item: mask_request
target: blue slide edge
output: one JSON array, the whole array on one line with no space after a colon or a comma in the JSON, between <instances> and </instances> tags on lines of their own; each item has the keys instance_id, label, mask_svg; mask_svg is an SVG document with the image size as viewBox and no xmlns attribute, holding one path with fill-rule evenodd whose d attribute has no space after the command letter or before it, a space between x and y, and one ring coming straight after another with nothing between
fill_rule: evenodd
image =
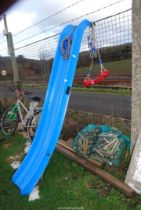
<instances>
[{"instance_id":1,"label":"blue slide edge","mask_svg":"<svg viewBox=\"0 0 141 210\"><path fill-rule=\"evenodd\" d=\"M12 179L14 183L18 186L21 191L21 194L29 194L37 183L42 175L48 163L57 143L60 134L64 119L67 107L70 94L66 92L67 88L72 86L75 71L79 53L82 37L84 31L87 26L91 26L91 22L85 20L80 23L76 29L71 25L67 26L63 31L60 36L56 53L50 77L48 89L46 94L41 117L37 131L32 145L29 151L21 165L14 175ZM72 45L69 59L64 59L61 53L60 45L65 36L72 36Z\"/></svg>"}]
</instances>

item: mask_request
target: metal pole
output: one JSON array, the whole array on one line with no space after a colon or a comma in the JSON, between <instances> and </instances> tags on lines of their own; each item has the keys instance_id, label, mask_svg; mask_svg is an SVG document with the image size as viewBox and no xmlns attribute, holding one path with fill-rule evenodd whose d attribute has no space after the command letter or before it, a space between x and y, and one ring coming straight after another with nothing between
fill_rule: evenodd
<instances>
[{"instance_id":1,"label":"metal pole","mask_svg":"<svg viewBox=\"0 0 141 210\"><path fill-rule=\"evenodd\" d=\"M9 48L9 53L11 57L12 66L13 72L14 83L17 87L17 83L19 83L19 76L17 64L15 55L13 41L12 34L10 33L8 33Z\"/></svg>"},{"instance_id":2,"label":"metal pole","mask_svg":"<svg viewBox=\"0 0 141 210\"><path fill-rule=\"evenodd\" d=\"M141 0L132 0L132 26L133 24L132 33L132 106L131 127L131 152L133 149L133 151L130 163L125 180L125 183L129 185L132 188L138 193L141 194Z\"/></svg>"},{"instance_id":3,"label":"metal pole","mask_svg":"<svg viewBox=\"0 0 141 210\"><path fill-rule=\"evenodd\" d=\"M5 33L8 34L8 27L6 17L6 15L4 13L3 17L5 29Z\"/></svg>"},{"instance_id":4,"label":"metal pole","mask_svg":"<svg viewBox=\"0 0 141 210\"><path fill-rule=\"evenodd\" d=\"M13 74L14 84L16 88L19 88L20 83L18 69L15 55L14 46L13 42L12 33L8 32L8 27L6 17L6 15L3 16L3 17L5 29L5 34L7 38L7 41L8 51L11 58L12 67L13 71Z\"/></svg>"}]
</instances>

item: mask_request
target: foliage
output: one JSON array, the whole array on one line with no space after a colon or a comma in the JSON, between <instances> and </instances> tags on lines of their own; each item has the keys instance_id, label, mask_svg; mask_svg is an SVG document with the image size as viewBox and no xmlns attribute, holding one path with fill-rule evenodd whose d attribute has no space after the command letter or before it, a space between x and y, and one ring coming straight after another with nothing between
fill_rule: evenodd
<instances>
[{"instance_id":1,"label":"foliage","mask_svg":"<svg viewBox=\"0 0 141 210\"><path fill-rule=\"evenodd\" d=\"M62 130L61 137L62 139L67 140L70 138L74 138L80 130L81 130L86 126L89 124L97 124L102 125L100 124L105 124L108 126L116 127L117 128L123 132L126 135L130 136L130 121L127 121L121 118L120 118L109 116L104 115L96 113L88 113L79 111L69 110L68 111L66 115L64 125Z\"/></svg>"},{"instance_id":2,"label":"foliage","mask_svg":"<svg viewBox=\"0 0 141 210\"><path fill-rule=\"evenodd\" d=\"M117 61L110 62L112 61L104 63L105 68L109 70L111 75L114 76L120 76L118 75L127 76L127 75L131 76L131 59L126 59ZM84 67L85 66L79 67L77 69L76 74L83 75L85 75L86 76L88 72L90 64L90 62ZM94 75L98 75L100 71L99 69L99 65L97 64L95 64L93 72Z\"/></svg>"},{"instance_id":3,"label":"foliage","mask_svg":"<svg viewBox=\"0 0 141 210\"><path fill-rule=\"evenodd\" d=\"M99 49L101 56L103 62L105 63L110 62L123 60L127 59L131 59L131 43L126 43L126 44L114 46L108 47L104 47ZM85 52L81 52L79 56L78 67L84 67L88 66L90 61L88 60L90 60L89 55L89 51L83 51ZM95 56L94 62L96 63L98 62L98 58L96 57Z\"/></svg>"},{"instance_id":4,"label":"foliage","mask_svg":"<svg viewBox=\"0 0 141 210\"><path fill-rule=\"evenodd\" d=\"M104 47L98 50L100 50L101 57L104 63L106 63L107 68L111 69L112 75L131 75L131 67L127 67L130 66L126 64L124 68L124 60L131 60L131 43L126 43L126 44L109 47ZM30 59L23 56L25 55L18 55L16 58L18 64L18 68L21 75L22 74L24 70L31 66L35 70L36 74L41 74L42 71L45 67L46 71L46 75L50 76L50 72L52 67L53 62L53 58L49 59L45 58L46 55L42 55L38 57L42 57L41 61L40 61L36 59ZM80 52L77 67L79 69L88 69L90 64L89 51L83 51L85 52ZM0 66L5 66L6 69L8 74L8 77L12 79L12 68L11 64L10 57L2 56L0 56ZM112 62L116 64L118 62L120 66L121 62L123 64L121 70L118 69L119 66L115 65L113 69L112 65L113 66ZM95 64L99 63L98 62L98 57L94 59ZM80 72L84 74L85 74L84 70L83 72L79 70L76 72ZM45 54L44 52L41 54Z\"/></svg>"}]
</instances>

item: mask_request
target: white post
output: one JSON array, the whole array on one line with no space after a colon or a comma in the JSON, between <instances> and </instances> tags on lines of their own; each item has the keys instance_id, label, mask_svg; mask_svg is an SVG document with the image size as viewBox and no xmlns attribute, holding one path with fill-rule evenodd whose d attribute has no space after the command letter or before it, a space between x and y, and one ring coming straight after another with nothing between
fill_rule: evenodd
<instances>
[{"instance_id":1,"label":"white post","mask_svg":"<svg viewBox=\"0 0 141 210\"><path fill-rule=\"evenodd\" d=\"M7 38L8 51L11 58L12 66L13 70L13 74L14 80L15 85L17 85L17 82L19 82L19 77L17 65L16 60L14 49L12 34L9 32L8 33L8 28L7 24L6 15L3 15L4 24L5 28L5 34Z\"/></svg>"},{"instance_id":2,"label":"white post","mask_svg":"<svg viewBox=\"0 0 141 210\"><path fill-rule=\"evenodd\" d=\"M131 123L131 140L132 138L131 146L131 150L132 150L135 144L139 134L139 131L141 127L141 0L132 0L132 104Z\"/></svg>"},{"instance_id":3,"label":"white post","mask_svg":"<svg viewBox=\"0 0 141 210\"><path fill-rule=\"evenodd\" d=\"M126 177L125 182L126 183L133 188L136 192L141 194L141 0L132 0L132 26L133 24L132 33L132 103L131 124L131 153L133 150L133 152L130 164L127 173Z\"/></svg>"}]
</instances>

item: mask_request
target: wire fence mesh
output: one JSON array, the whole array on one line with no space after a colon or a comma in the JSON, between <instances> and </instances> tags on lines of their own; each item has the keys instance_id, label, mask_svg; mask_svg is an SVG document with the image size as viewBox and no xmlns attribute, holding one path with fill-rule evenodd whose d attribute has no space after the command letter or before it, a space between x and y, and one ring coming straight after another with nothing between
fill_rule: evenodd
<instances>
[{"instance_id":1,"label":"wire fence mesh","mask_svg":"<svg viewBox=\"0 0 141 210\"><path fill-rule=\"evenodd\" d=\"M102 60L106 68L110 69L111 76L106 83L111 85L114 80L114 84L119 85L123 79L122 86L125 82L127 86L131 84L131 61L132 51L131 47L132 41L132 9L128 9L119 13L105 17L96 21L95 31L96 43L96 48L99 48ZM31 43L25 42L21 42L20 45L15 44L15 51L19 70L21 78L28 82L33 83L42 83L47 81L49 77L55 52L57 45L61 29L70 22L69 21L60 26L57 34L52 33L51 35L41 38L41 37ZM84 111L92 112L100 114L104 114L123 118L130 119L131 104L130 97L127 96L123 98L119 96L118 98L113 97L105 99L105 95L98 96L98 94L92 93L85 91L82 96L76 93L72 95L69 105L69 107L73 109L75 108ZM75 83L82 83L82 81L87 74L91 61L89 57L88 38L89 32L88 28L84 33L80 51L76 74ZM7 69L9 77L6 78L12 78L12 72L10 64L10 59L6 57L0 57L1 63L1 69L3 65ZM98 74L99 70L97 58L95 58L94 76ZM78 23L79 19L71 21L74 23ZM6 46L4 46L3 52L7 51L6 50ZM20 38L25 36L19 34ZM106 102L109 105L105 106ZM79 103L84 102L86 103Z\"/></svg>"},{"instance_id":2,"label":"wire fence mesh","mask_svg":"<svg viewBox=\"0 0 141 210\"><path fill-rule=\"evenodd\" d=\"M105 18L100 20L96 21L95 32L96 42L95 40L96 48L99 48L102 60L105 63L106 67L110 69L111 75L115 77L115 81L119 76L127 76L123 78L127 81L131 79L131 57L132 51L131 49L132 35L131 31L132 25L131 21L132 17L132 11L133 10L129 9L125 11ZM59 33L34 42L17 48L15 50L18 62L22 62L23 63L28 61L30 68L35 68L35 73L48 76L50 72L52 63L57 45L60 33ZM88 41L89 29L87 29L83 36L77 68L76 75L86 75L91 62L89 55ZM94 74L98 75L99 71L97 71L98 67L98 61L96 57L95 61L96 67Z\"/></svg>"},{"instance_id":3,"label":"wire fence mesh","mask_svg":"<svg viewBox=\"0 0 141 210\"><path fill-rule=\"evenodd\" d=\"M91 6L91 0L80 0L76 1L72 0L72 4L65 7L60 10L55 12L56 13L49 13L46 18L40 21L13 35L14 36L14 40L15 48L28 44L34 41L48 37L52 35L60 33L64 27L68 24L73 24L78 25L78 24L82 19L87 18L91 21L95 20L96 21L102 18L107 17L107 14L112 15L116 12L121 12L121 7L123 12L126 9L123 9L131 6L131 4L129 0L116 0L118 1L112 0L107 0L107 4L105 6L95 9L96 7ZM74 15L74 11L77 11L77 15ZM83 10L83 8L87 8L87 10L84 9L84 11ZM84 13L85 10L88 13ZM59 7L62 5L58 5ZM80 8L82 8L82 11L81 10Z\"/></svg>"}]
</instances>

